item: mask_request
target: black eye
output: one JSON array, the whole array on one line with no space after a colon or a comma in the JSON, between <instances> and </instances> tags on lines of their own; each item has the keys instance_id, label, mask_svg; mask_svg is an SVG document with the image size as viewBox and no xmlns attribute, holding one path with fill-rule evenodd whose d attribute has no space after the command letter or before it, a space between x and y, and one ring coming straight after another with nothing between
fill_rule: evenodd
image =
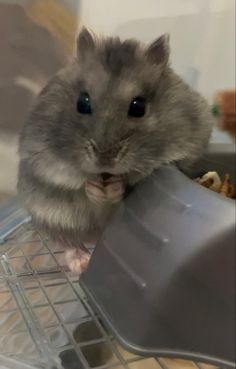
<instances>
[{"instance_id":1,"label":"black eye","mask_svg":"<svg viewBox=\"0 0 236 369\"><path fill-rule=\"evenodd\" d=\"M82 114L91 114L92 112L90 101L90 98L88 93L84 92L82 93L81 93L77 102L77 111Z\"/></svg>"},{"instance_id":2,"label":"black eye","mask_svg":"<svg viewBox=\"0 0 236 369\"><path fill-rule=\"evenodd\" d=\"M138 117L136 118L142 117L145 115L145 111L146 101L144 97L138 96L134 98L133 99L130 104L128 112L128 116L133 117Z\"/></svg>"}]
</instances>

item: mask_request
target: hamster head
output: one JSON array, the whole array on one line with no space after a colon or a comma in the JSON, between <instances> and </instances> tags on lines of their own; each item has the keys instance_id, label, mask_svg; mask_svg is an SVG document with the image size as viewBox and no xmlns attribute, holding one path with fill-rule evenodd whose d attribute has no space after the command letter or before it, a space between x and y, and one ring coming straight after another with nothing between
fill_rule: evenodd
<instances>
[{"instance_id":1,"label":"hamster head","mask_svg":"<svg viewBox=\"0 0 236 369\"><path fill-rule=\"evenodd\" d=\"M168 65L169 55L169 40L167 35L162 36L148 46L143 45L133 40L122 41L118 38L110 38L98 39L86 29L82 29L77 40L77 57L53 78L44 89L39 97L30 119L32 124L28 124L28 146L34 158L37 168L48 173L52 181L54 180L53 170L64 173L63 185L71 187L71 179L82 173L84 177L104 173L126 176L129 183L135 182L134 178L143 178L162 164L194 157L208 136L208 130L203 126L198 118L201 113L199 106L199 96L192 95L192 91L173 72ZM187 104L192 101L191 109Z\"/></svg>"}]
</instances>

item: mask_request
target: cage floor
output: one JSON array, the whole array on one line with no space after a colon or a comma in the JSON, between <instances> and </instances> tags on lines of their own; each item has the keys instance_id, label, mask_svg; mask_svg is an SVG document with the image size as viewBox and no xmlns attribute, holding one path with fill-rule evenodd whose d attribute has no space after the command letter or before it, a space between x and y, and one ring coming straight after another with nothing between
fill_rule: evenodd
<instances>
[{"instance_id":1,"label":"cage floor","mask_svg":"<svg viewBox=\"0 0 236 369\"><path fill-rule=\"evenodd\" d=\"M8 208L0 209L0 272L0 368L4 360L12 360L7 368L16 369L30 368L59 369L87 369L91 368L110 369L208 369L216 368L210 365L177 359L153 358L143 358L128 352L121 347L107 329L99 317L91 308L78 282L78 277L72 274L65 265L63 252L36 230L32 226L26 214L13 202Z\"/></svg>"}]
</instances>

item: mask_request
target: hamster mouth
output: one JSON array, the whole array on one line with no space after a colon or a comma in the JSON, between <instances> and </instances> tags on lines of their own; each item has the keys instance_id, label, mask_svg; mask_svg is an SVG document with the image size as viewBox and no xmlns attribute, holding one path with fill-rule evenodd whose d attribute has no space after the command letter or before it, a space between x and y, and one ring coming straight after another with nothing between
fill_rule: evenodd
<instances>
[{"instance_id":1,"label":"hamster mouth","mask_svg":"<svg viewBox=\"0 0 236 369\"><path fill-rule=\"evenodd\" d=\"M116 182L120 182L124 180L123 179L121 175L115 175L110 173L104 172L106 173L101 173L101 175L100 175L104 186L106 186L108 184Z\"/></svg>"},{"instance_id":2,"label":"hamster mouth","mask_svg":"<svg viewBox=\"0 0 236 369\"><path fill-rule=\"evenodd\" d=\"M110 173L101 173L101 176L104 182L108 180L112 177L113 177L115 176Z\"/></svg>"}]
</instances>

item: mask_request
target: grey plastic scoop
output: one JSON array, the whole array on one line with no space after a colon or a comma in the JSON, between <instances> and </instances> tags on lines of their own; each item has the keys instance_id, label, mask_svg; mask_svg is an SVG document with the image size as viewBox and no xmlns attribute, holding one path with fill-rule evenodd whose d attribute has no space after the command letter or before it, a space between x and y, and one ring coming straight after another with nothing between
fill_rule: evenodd
<instances>
[{"instance_id":1,"label":"grey plastic scoop","mask_svg":"<svg viewBox=\"0 0 236 369\"><path fill-rule=\"evenodd\" d=\"M119 340L129 349L140 354L171 356L201 360L227 368L235 368L235 201L223 197L195 183L174 167L165 167L158 170L134 190L118 210L96 248L87 271L81 278L81 283L94 306L103 317ZM224 154L217 149L217 153L212 150L197 169L193 169L195 173L208 170L218 170L223 173L226 166L234 176L234 153L227 152L228 160L224 161Z\"/></svg>"}]
</instances>

